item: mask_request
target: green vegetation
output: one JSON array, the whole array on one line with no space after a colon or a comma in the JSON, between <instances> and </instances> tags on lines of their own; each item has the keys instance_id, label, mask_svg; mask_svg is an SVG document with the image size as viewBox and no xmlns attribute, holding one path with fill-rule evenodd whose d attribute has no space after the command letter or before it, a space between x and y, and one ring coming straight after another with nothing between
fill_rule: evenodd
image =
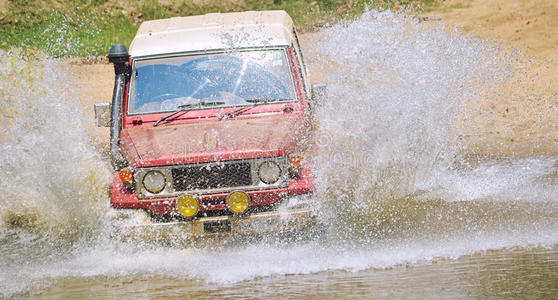
<instances>
[{"instance_id":1,"label":"green vegetation","mask_svg":"<svg viewBox=\"0 0 558 300\"><path fill-rule=\"evenodd\" d=\"M472 7L471 6L471 0L465 0L461 2L456 2L450 3L446 5L438 5L440 4L432 5L428 6L426 10L424 11L428 12L431 11L436 10L443 13L447 13L457 9L466 8Z\"/></svg>"},{"instance_id":2,"label":"green vegetation","mask_svg":"<svg viewBox=\"0 0 558 300\"><path fill-rule=\"evenodd\" d=\"M361 13L368 7L372 9L383 9L404 7L435 6L438 0L312 0L308 1L302 0L142 0L130 2L123 0L70 0L66 1L52 0L0 0L0 49L18 48L35 49L56 57L102 55L107 52L111 44L118 43L129 45L140 23L146 20L203 14L213 12L226 12L250 10L266 10L279 9L286 10L293 18L299 30L306 31L321 25L334 22L340 19L353 17Z\"/></svg>"}]
</instances>

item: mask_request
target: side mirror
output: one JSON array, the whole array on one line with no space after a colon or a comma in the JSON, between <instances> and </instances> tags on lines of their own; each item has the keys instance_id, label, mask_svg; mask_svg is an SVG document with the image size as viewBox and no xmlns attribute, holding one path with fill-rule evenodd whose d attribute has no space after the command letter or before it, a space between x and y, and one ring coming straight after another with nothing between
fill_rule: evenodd
<instances>
[{"instance_id":1,"label":"side mirror","mask_svg":"<svg viewBox=\"0 0 558 300\"><path fill-rule=\"evenodd\" d=\"M327 96L327 84L325 83L317 83L312 85L311 95L314 102L320 102L324 100Z\"/></svg>"},{"instance_id":2,"label":"side mirror","mask_svg":"<svg viewBox=\"0 0 558 300\"><path fill-rule=\"evenodd\" d=\"M96 124L96 126L101 127L110 127L111 119L111 104L107 102L103 102L101 103L95 103L94 105L94 109Z\"/></svg>"}]
</instances>

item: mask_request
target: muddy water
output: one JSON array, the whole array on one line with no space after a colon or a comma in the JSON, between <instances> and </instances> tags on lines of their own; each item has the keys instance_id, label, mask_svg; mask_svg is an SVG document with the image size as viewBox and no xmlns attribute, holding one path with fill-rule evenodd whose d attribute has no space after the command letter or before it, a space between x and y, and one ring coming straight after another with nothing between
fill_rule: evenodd
<instances>
[{"instance_id":1,"label":"muddy water","mask_svg":"<svg viewBox=\"0 0 558 300\"><path fill-rule=\"evenodd\" d=\"M196 280L177 278L171 274L154 278L148 278L140 276L120 277L99 276L84 278L64 278L57 285L46 292L31 298L46 299L75 298L108 298L123 297L140 293L146 297L155 298L197 297L202 298L308 298L313 299L384 298L428 299L451 298L499 298L503 297L526 298L555 298L558 291L558 249L534 248L484 251L458 258L442 258L385 268L376 269L372 268L357 272L338 270L308 274L285 274L259 278L234 284L208 284Z\"/></svg>"},{"instance_id":2,"label":"muddy water","mask_svg":"<svg viewBox=\"0 0 558 300\"><path fill-rule=\"evenodd\" d=\"M334 298L380 297L421 298L500 297L506 296L552 298L558 296L558 184L557 157L549 156L506 157L469 155L475 134L465 122L475 118L470 106L494 94L514 76L517 58L484 41L472 39L447 28L421 25L401 15L368 13L358 20L323 29L306 57L329 84L329 98L316 108L317 127L311 164L316 176L315 206L318 212L319 230L263 239L220 241L185 248L138 241L124 242L110 235L119 215L108 207L109 165L85 133L82 109L72 88L60 84L68 76L51 59L0 53L2 64L0 88L2 121L0 179L0 295L7 297L28 296L36 298L105 298L143 296L157 298L189 297Z\"/></svg>"}]
</instances>

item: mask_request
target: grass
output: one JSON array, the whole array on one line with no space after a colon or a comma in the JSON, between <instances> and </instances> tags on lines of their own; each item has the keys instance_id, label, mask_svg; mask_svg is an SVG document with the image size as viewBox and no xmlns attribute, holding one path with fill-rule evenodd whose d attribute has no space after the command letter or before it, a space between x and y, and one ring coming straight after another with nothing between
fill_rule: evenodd
<instances>
[{"instance_id":1,"label":"grass","mask_svg":"<svg viewBox=\"0 0 558 300\"><path fill-rule=\"evenodd\" d=\"M142 0L130 2L123 0L9 0L7 9L0 10L0 48L5 50L15 48L39 50L53 57L86 57L106 54L111 44L120 43L129 45L141 21L179 16L186 16L217 12L226 12L250 10L269 10L282 9L289 13L300 31L307 31L327 23L333 23L342 18L349 18L359 15L367 7L380 10L404 6L422 6L433 7L438 0L275 0Z\"/></svg>"},{"instance_id":2,"label":"grass","mask_svg":"<svg viewBox=\"0 0 558 300\"><path fill-rule=\"evenodd\" d=\"M429 1L424 7L423 12L427 13L435 11L439 13L448 13L453 11L453 10L465 8L470 8L471 6L471 0L462 0L460 1L455 1L447 3L443 1Z\"/></svg>"}]
</instances>

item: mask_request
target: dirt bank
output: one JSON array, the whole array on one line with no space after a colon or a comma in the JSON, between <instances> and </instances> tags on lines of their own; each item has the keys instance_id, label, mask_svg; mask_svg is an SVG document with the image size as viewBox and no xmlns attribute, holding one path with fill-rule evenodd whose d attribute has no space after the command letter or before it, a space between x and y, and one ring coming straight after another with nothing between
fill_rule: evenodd
<instances>
[{"instance_id":1,"label":"dirt bank","mask_svg":"<svg viewBox=\"0 0 558 300\"><path fill-rule=\"evenodd\" d=\"M480 38L492 40L508 51L518 51L514 56L520 60L514 63L517 67L515 74L506 84L495 89L492 97L476 101L471 108L476 112L466 124L470 129L468 137L473 144L469 151L476 153L490 153L496 155L558 155L558 0L447 0L438 12L427 14L432 19L450 26L456 26L466 33Z\"/></svg>"},{"instance_id":2,"label":"dirt bank","mask_svg":"<svg viewBox=\"0 0 558 300\"><path fill-rule=\"evenodd\" d=\"M555 66L558 65L558 1L551 0L448 0L442 4L440 11L429 14L441 17L441 21L453 25L457 25L464 31L478 36L498 39L514 46L531 56L535 56Z\"/></svg>"},{"instance_id":3,"label":"dirt bank","mask_svg":"<svg viewBox=\"0 0 558 300\"><path fill-rule=\"evenodd\" d=\"M86 130L91 137L94 144L102 153L108 153L108 146L110 135L109 129L96 127L95 123L93 105L97 102L111 102L114 80L114 69L112 65L105 63L84 64L79 60L74 59L62 62L62 68L68 72L68 76L72 86L76 89L76 96L75 101L82 107L82 111L84 115Z\"/></svg>"},{"instance_id":4,"label":"dirt bank","mask_svg":"<svg viewBox=\"0 0 558 300\"><path fill-rule=\"evenodd\" d=\"M493 0L455 1L451 0L444 3L438 12L427 14L433 22L441 22L451 26L459 26L464 33L492 40L509 51L518 51L514 56L518 61L513 64L517 66L516 75L505 84L493 90L490 97L478 100L469 107L465 123L461 128L467 128L462 137L471 145L467 150L469 154L511 155L523 156L540 155L558 155L558 3L554 0L511 1L505 0ZM108 129L94 127L93 102L110 101L114 77L112 66L105 63L89 64L80 64L75 61L65 63L81 95L78 101L86 113L88 122L88 133L92 135L100 148L105 148L104 143L108 142ZM302 37L303 46L309 47L315 37L311 34L307 34Z\"/></svg>"}]
</instances>

